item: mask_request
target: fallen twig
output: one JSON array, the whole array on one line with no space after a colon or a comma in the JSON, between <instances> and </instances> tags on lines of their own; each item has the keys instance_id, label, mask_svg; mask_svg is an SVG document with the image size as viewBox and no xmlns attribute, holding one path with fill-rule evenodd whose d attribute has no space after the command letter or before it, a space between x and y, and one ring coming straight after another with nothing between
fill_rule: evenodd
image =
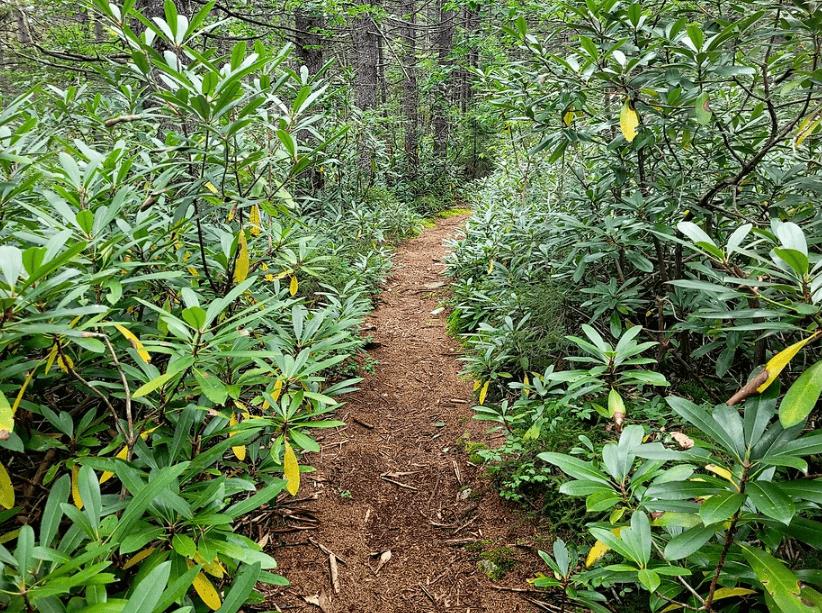
<instances>
[{"instance_id":1,"label":"fallen twig","mask_svg":"<svg viewBox=\"0 0 822 613\"><path fill-rule=\"evenodd\" d=\"M324 553L328 555L333 556L341 563L345 565L347 564L345 560L337 554L312 537L309 537L309 542L318 548Z\"/></svg>"},{"instance_id":2,"label":"fallen twig","mask_svg":"<svg viewBox=\"0 0 822 613\"><path fill-rule=\"evenodd\" d=\"M336 556L332 553L329 553L328 557L329 563L329 569L332 586L335 593L340 593L340 585L338 573L337 560Z\"/></svg>"},{"instance_id":3,"label":"fallen twig","mask_svg":"<svg viewBox=\"0 0 822 613\"><path fill-rule=\"evenodd\" d=\"M356 417L352 417L352 421L365 428L371 430L375 428L375 426L374 425L367 422Z\"/></svg>"}]
</instances>

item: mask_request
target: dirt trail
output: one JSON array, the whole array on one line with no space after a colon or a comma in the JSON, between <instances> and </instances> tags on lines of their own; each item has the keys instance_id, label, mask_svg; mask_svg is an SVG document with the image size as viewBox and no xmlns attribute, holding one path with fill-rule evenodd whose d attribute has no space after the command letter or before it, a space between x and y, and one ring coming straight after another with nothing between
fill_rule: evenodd
<instances>
[{"instance_id":1,"label":"dirt trail","mask_svg":"<svg viewBox=\"0 0 822 613\"><path fill-rule=\"evenodd\" d=\"M395 256L394 270L365 329L373 336L374 347L369 353L377 361L375 374L367 377L339 414L349 425L325 436L322 451L307 458L318 472L305 475L300 497L317 497L290 509L296 514L305 513L319 520L316 529L285 532L273 550L282 572L294 586L271 595L270 601L285 610L333 612L411 612L415 611L512 612L536 610L518 593L498 590L478 566L483 555L514 568L496 583L523 587L523 579L536 568L534 551L520 545L532 542L533 529L527 517L502 503L488 482L470 462L459 440L467 433L472 440L482 440L485 427L471 419L471 385L459 378L458 344L445 333L444 314L431 315L444 292L443 261L447 251L444 241L458 232L465 218L442 219L420 237L404 244ZM338 556L339 593L334 593L327 556L320 544ZM392 555L377 573L381 553L389 550Z\"/></svg>"}]
</instances>

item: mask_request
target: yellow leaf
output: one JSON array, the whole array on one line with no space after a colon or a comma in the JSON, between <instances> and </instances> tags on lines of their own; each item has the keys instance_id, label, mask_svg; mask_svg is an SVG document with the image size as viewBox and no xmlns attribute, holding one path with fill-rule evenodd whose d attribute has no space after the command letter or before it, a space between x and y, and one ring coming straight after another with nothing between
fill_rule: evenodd
<instances>
[{"instance_id":1,"label":"yellow leaf","mask_svg":"<svg viewBox=\"0 0 822 613\"><path fill-rule=\"evenodd\" d=\"M59 353L57 357L57 363L59 368L64 372L68 373L69 371L74 369L74 364L72 358L68 355L63 353Z\"/></svg>"},{"instance_id":2,"label":"yellow leaf","mask_svg":"<svg viewBox=\"0 0 822 613\"><path fill-rule=\"evenodd\" d=\"M7 440L14 428L14 414L11 406L2 391L0 391L0 440Z\"/></svg>"},{"instance_id":3,"label":"yellow leaf","mask_svg":"<svg viewBox=\"0 0 822 613\"><path fill-rule=\"evenodd\" d=\"M714 592L714 601L721 599L732 597L756 594L757 592L751 589L738 587L731 588L729 587L725 587L719 588Z\"/></svg>"},{"instance_id":4,"label":"yellow leaf","mask_svg":"<svg viewBox=\"0 0 822 613\"><path fill-rule=\"evenodd\" d=\"M299 287L299 283L296 275L292 275L290 280L289 289L290 294L292 297L296 295L298 291Z\"/></svg>"},{"instance_id":5,"label":"yellow leaf","mask_svg":"<svg viewBox=\"0 0 822 613\"><path fill-rule=\"evenodd\" d=\"M271 394L274 401L278 401L283 389L284 384L282 379L278 379L275 383L274 388Z\"/></svg>"},{"instance_id":6,"label":"yellow leaf","mask_svg":"<svg viewBox=\"0 0 822 613\"><path fill-rule=\"evenodd\" d=\"M223 578L225 574L225 569L216 556L211 562L207 562L199 553L196 553L194 559L207 573L219 579Z\"/></svg>"},{"instance_id":7,"label":"yellow leaf","mask_svg":"<svg viewBox=\"0 0 822 613\"><path fill-rule=\"evenodd\" d=\"M733 484L735 484L732 473L727 469L723 467L711 464L705 466L705 469L727 480Z\"/></svg>"},{"instance_id":8,"label":"yellow leaf","mask_svg":"<svg viewBox=\"0 0 822 613\"><path fill-rule=\"evenodd\" d=\"M199 277L199 273L196 268L192 266L188 266L187 269L191 276L197 278L195 277Z\"/></svg>"},{"instance_id":9,"label":"yellow leaf","mask_svg":"<svg viewBox=\"0 0 822 613\"><path fill-rule=\"evenodd\" d=\"M626 99L620 114L620 125L621 131L624 137L628 142L632 142L636 136L636 129L639 124L639 118L630 101Z\"/></svg>"},{"instance_id":10,"label":"yellow leaf","mask_svg":"<svg viewBox=\"0 0 822 613\"><path fill-rule=\"evenodd\" d=\"M800 147L807 137L814 132L822 120L822 115L819 116L809 115L801 122L797 130L797 134L795 140L795 146Z\"/></svg>"},{"instance_id":11,"label":"yellow leaf","mask_svg":"<svg viewBox=\"0 0 822 613\"><path fill-rule=\"evenodd\" d=\"M244 230L241 229L238 236L238 253L235 265L234 276L235 283L239 283L245 280L248 275L250 264L249 252Z\"/></svg>"},{"instance_id":12,"label":"yellow leaf","mask_svg":"<svg viewBox=\"0 0 822 613\"><path fill-rule=\"evenodd\" d=\"M573 110L568 110L563 116L563 121L566 126L570 127L573 123L575 115Z\"/></svg>"},{"instance_id":13,"label":"yellow leaf","mask_svg":"<svg viewBox=\"0 0 822 613\"><path fill-rule=\"evenodd\" d=\"M0 461L0 506L6 509L10 509L14 506L15 498L15 492L7 470L4 465Z\"/></svg>"},{"instance_id":14,"label":"yellow leaf","mask_svg":"<svg viewBox=\"0 0 822 613\"><path fill-rule=\"evenodd\" d=\"M479 405L483 405L485 401L490 383L490 380L484 383L481 388L479 394Z\"/></svg>"},{"instance_id":15,"label":"yellow leaf","mask_svg":"<svg viewBox=\"0 0 822 613\"><path fill-rule=\"evenodd\" d=\"M149 437L159 426L154 426L156 427L151 428L140 433L140 438L144 441L146 441Z\"/></svg>"},{"instance_id":16,"label":"yellow leaf","mask_svg":"<svg viewBox=\"0 0 822 613\"><path fill-rule=\"evenodd\" d=\"M250 231L253 236L259 236L261 232L261 214L258 205L254 204L250 209L249 218L249 222L251 226Z\"/></svg>"},{"instance_id":17,"label":"yellow leaf","mask_svg":"<svg viewBox=\"0 0 822 613\"><path fill-rule=\"evenodd\" d=\"M153 546L145 548L137 553L133 556L127 561L125 563L122 568L126 570L138 564L145 559L151 555L157 548Z\"/></svg>"},{"instance_id":18,"label":"yellow leaf","mask_svg":"<svg viewBox=\"0 0 822 613\"><path fill-rule=\"evenodd\" d=\"M19 535L20 530L18 528L14 530L10 531L0 535L0 544L4 544L16 539Z\"/></svg>"},{"instance_id":19,"label":"yellow leaf","mask_svg":"<svg viewBox=\"0 0 822 613\"><path fill-rule=\"evenodd\" d=\"M493 272L494 268L494 261L490 259L487 270L488 274L490 274Z\"/></svg>"},{"instance_id":20,"label":"yellow leaf","mask_svg":"<svg viewBox=\"0 0 822 613\"><path fill-rule=\"evenodd\" d=\"M586 557L585 564L586 568L589 568L603 557L609 550L609 546L602 542L597 540L588 553Z\"/></svg>"},{"instance_id":21,"label":"yellow leaf","mask_svg":"<svg viewBox=\"0 0 822 613\"><path fill-rule=\"evenodd\" d=\"M45 374L48 374L57 356L58 348L57 343L53 344L46 362L45 370Z\"/></svg>"},{"instance_id":22,"label":"yellow leaf","mask_svg":"<svg viewBox=\"0 0 822 613\"><path fill-rule=\"evenodd\" d=\"M601 541L597 540L590 550L586 557L585 566L589 568L604 556L610 549L610 547ZM620 536L621 531L621 527L617 527L610 529L615 536Z\"/></svg>"},{"instance_id":23,"label":"yellow leaf","mask_svg":"<svg viewBox=\"0 0 822 613\"><path fill-rule=\"evenodd\" d=\"M527 398L529 394L529 385L530 383L529 378L527 373L524 374L523 383L523 396Z\"/></svg>"},{"instance_id":24,"label":"yellow leaf","mask_svg":"<svg viewBox=\"0 0 822 613\"><path fill-rule=\"evenodd\" d=\"M793 344L774 355L766 364L765 369L768 375L768 379L763 384L757 388L757 392L762 393L769 387L782 371L801 349L810 342L818 337L817 333L808 337Z\"/></svg>"},{"instance_id":25,"label":"yellow leaf","mask_svg":"<svg viewBox=\"0 0 822 613\"><path fill-rule=\"evenodd\" d=\"M205 183L205 187L211 192L215 195L219 193L219 191L214 184L210 181L209 181Z\"/></svg>"},{"instance_id":26,"label":"yellow leaf","mask_svg":"<svg viewBox=\"0 0 822 613\"><path fill-rule=\"evenodd\" d=\"M236 204L229 212L227 216L227 222L229 222L233 221L236 215Z\"/></svg>"},{"instance_id":27,"label":"yellow leaf","mask_svg":"<svg viewBox=\"0 0 822 613\"><path fill-rule=\"evenodd\" d=\"M481 380L475 380L473 383L473 391L475 392L481 388L482 384Z\"/></svg>"},{"instance_id":28,"label":"yellow leaf","mask_svg":"<svg viewBox=\"0 0 822 613\"><path fill-rule=\"evenodd\" d=\"M124 446L114 457L123 461L127 460L128 456L128 447ZM101 475L99 479L99 483L102 484L106 482L111 479L114 475L114 473L110 471L104 471Z\"/></svg>"},{"instance_id":29,"label":"yellow leaf","mask_svg":"<svg viewBox=\"0 0 822 613\"><path fill-rule=\"evenodd\" d=\"M222 604L220 596L215 588L208 578L201 572L194 577L193 586L200 599L212 610L218 610Z\"/></svg>"},{"instance_id":30,"label":"yellow leaf","mask_svg":"<svg viewBox=\"0 0 822 613\"><path fill-rule=\"evenodd\" d=\"M20 405L26 389L32 380L36 371L36 366L35 369L27 373L26 377L18 393L14 403L11 410L12 412L12 416L15 414Z\"/></svg>"},{"instance_id":31,"label":"yellow leaf","mask_svg":"<svg viewBox=\"0 0 822 613\"><path fill-rule=\"evenodd\" d=\"M246 457L246 445L240 445L238 446L232 446L231 448L233 453L238 460L244 461ZM235 426L239 423L235 415L232 415L229 421L229 425L233 428ZM231 431L233 432L229 432L229 437L235 436L235 432Z\"/></svg>"},{"instance_id":32,"label":"yellow leaf","mask_svg":"<svg viewBox=\"0 0 822 613\"><path fill-rule=\"evenodd\" d=\"M84 505L79 489L79 466L74 465L71 470L71 491L73 502L78 509L82 509Z\"/></svg>"},{"instance_id":33,"label":"yellow leaf","mask_svg":"<svg viewBox=\"0 0 822 613\"><path fill-rule=\"evenodd\" d=\"M135 335L123 325L119 324L114 324L115 328L130 342L137 353L142 360L147 363L151 361L151 356L137 336Z\"/></svg>"},{"instance_id":34,"label":"yellow leaf","mask_svg":"<svg viewBox=\"0 0 822 613\"><path fill-rule=\"evenodd\" d=\"M298 461L295 453L287 440L284 443L284 477L287 483L286 488L289 493L293 496L298 492L300 485L300 473Z\"/></svg>"}]
</instances>

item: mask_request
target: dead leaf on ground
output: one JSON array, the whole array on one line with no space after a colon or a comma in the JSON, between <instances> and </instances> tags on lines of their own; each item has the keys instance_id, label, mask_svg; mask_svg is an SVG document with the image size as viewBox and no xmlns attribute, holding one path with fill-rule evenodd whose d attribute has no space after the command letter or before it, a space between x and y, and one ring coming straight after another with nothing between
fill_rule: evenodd
<instances>
[{"instance_id":1,"label":"dead leaf on ground","mask_svg":"<svg viewBox=\"0 0 822 613\"><path fill-rule=\"evenodd\" d=\"M371 553L372 557L379 555L379 559L376 568L373 569L374 575L378 574L383 567L392 557L392 553L390 549L382 552L377 552Z\"/></svg>"},{"instance_id":2,"label":"dead leaf on ground","mask_svg":"<svg viewBox=\"0 0 822 613\"><path fill-rule=\"evenodd\" d=\"M306 603L319 608L324 613L333 613L333 608L329 597L324 592L317 594L303 597L303 599Z\"/></svg>"},{"instance_id":3,"label":"dead leaf on ground","mask_svg":"<svg viewBox=\"0 0 822 613\"><path fill-rule=\"evenodd\" d=\"M694 445L694 441L689 437L685 434L681 432L672 432L671 435L672 437L682 449L691 449Z\"/></svg>"}]
</instances>

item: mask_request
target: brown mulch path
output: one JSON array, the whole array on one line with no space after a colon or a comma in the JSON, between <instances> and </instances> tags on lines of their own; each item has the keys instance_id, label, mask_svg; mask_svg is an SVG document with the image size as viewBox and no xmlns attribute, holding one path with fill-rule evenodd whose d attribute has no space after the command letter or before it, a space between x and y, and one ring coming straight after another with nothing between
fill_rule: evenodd
<instances>
[{"instance_id":1,"label":"brown mulch path","mask_svg":"<svg viewBox=\"0 0 822 613\"><path fill-rule=\"evenodd\" d=\"M286 611L343 612L414 612L418 611L517 612L540 610L526 599L538 594L500 590L498 585L527 588L526 578L542 568L533 546L537 532L530 517L502 501L479 469L470 464L461 440L487 440L487 427L471 419L472 385L459 377L459 345L445 333L445 314L431 315L447 290L443 261L448 249L443 242L459 233L464 217L439 220L435 227L401 246L394 260L394 269L365 328L374 340L371 356L377 361L375 374L369 375L338 414L348 425L324 436L322 453L306 456L317 472L305 474L299 497L309 499L290 508L297 518L272 527L271 548L291 586L268 594L267 604ZM513 568L495 582L479 569L482 553L495 551L505 557ZM334 591L328 552L336 554L339 592ZM299 517L317 519L301 525L310 529L288 531L300 524Z\"/></svg>"}]
</instances>

